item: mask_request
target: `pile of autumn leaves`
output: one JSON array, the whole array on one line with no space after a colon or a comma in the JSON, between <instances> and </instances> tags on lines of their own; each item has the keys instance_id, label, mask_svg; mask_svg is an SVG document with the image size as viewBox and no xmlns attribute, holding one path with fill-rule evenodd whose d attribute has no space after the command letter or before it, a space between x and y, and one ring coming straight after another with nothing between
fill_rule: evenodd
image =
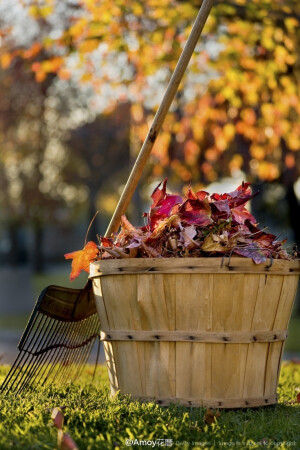
<instances>
[{"instance_id":1,"label":"pile of autumn leaves","mask_svg":"<svg viewBox=\"0 0 300 450\"><path fill-rule=\"evenodd\" d=\"M158 185L151 196L153 202L148 213L144 214L146 225L139 227L134 227L124 215L121 220L121 231L112 238L100 237L100 246L89 241L83 250L65 255L66 259L73 259L71 279L75 279L82 269L89 272L89 263L98 259L129 258L209 257L222 256L237 256L251 258L257 264L265 262L269 258L291 259L282 246L285 241L277 241L276 236L263 229L259 228L256 220L245 207L246 203L257 194L252 194L249 183L243 183L233 192L222 194L215 193L211 195L205 191L194 192L191 187L184 198L179 195L170 194L166 192L167 179Z\"/></svg>"}]
</instances>

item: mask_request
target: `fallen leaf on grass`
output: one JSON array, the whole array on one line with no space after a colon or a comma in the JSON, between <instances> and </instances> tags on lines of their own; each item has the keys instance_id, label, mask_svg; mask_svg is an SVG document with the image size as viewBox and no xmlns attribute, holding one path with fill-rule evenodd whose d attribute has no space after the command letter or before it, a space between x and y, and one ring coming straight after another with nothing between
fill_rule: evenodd
<instances>
[{"instance_id":1,"label":"fallen leaf on grass","mask_svg":"<svg viewBox=\"0 0 300 450\"><path fill-rule=\"evenodd\" d=\"M78 450L78 446L68 433L63 432L63 427L64 419L63 414L61 410L61 408L57 407L52 410L51 418L53 421L54 426L58 429L57 432L57 438L58 448L61 450Z\"/></svg>"},{"instance_id":2,"label":"fallen leaf on grass","mask_svg":"<svg viewBox=\"0 0 300 450\"><path fill-rule=\"evenodd\" d=\"M56 407L56 408L53 409L51 416L51 418L53 421L54 426L59 429L62 429L63 425L63 420L64 422L63 415L61 409Z\"/></svg>"},{"instance_id":3,"label":"fallen leaf on grass","mask_svg":"<svg viewBox=\"0 0 300 450\"><path fill-rule=\"evenodd\" d=\"M300 365L300 358L295 357L291 359L291 362L294 364Z\"/></svg>"},{"instance_id":4,"label":"fallen leaf on grass","mask_svg":"<svg viewBox=\"0 0 300 450\"><path fill-rule=\"evenodd\" d=\"M64 433L62 430L58 430L58 448L61 450L79 450L78 446L68 433Z\"/></svg>"},{"instance_id":5,"label":"fallen leaf on grass","mask_svg":"<svg viewBox=\"0 0 300 450\"><path fill-rule=\"evenodd\" d=\"M221 415L222 414L218 411L217 410L215 414L211 409L208 409L205 414L204 418L204 422L208 425L210 425L216 422L216 418L217 420Z\"/></svg>"}]
</instances>

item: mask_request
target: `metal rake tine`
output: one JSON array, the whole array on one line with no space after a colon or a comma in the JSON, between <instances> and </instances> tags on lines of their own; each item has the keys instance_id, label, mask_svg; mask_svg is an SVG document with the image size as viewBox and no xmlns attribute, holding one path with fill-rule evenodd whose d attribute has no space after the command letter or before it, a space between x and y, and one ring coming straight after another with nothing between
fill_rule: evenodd
<instances>
[{"instance_id":1,"label":"metal rake tine","mask_svg":"<svg viewBox=\"0 0 300 450\"><path fill-rule=\"evenodd\" d=\"M46 383L50 378L52 376L53 381L61 369L61 367L57 367L57 363L58 365L61 357L62 358L65 352L65 347L61 346L62 343L62 345L66 345L66 338L64 338L60 343L60 346L56 348L56 352L53 355L51 359L51 365L47 374L42 384L43 385L47 384ZM63 333L63 336L67 336L69 335L72 328L73 323L71 322L65 322L65 328ZM60 365L62 365L62 362L60 362Z\"/></svg>"},{"instance_id":2,"label":"metal rake tine","mask_svg":"<svg viewBox=\"0 0 300 450\"><path fill-rule=\"evenodd\" d=\"M43 369L42 364L44 360L47 356L47 353L50 351L60 347L64 343L60 342L59 344L53 345L52 346L41 350L36 352L35 357L36 355L36 360L32 368L32 372L30 375L32 376L39 372L39 371ZM67 326L63 326L59 333L59 336L68 335L68 328L69 322L60 322L62 323L66 325Z\"/></svg>"},{"instance_id":3,"label":"metal rake tine","mask_svg":"<svg viewBox=\"0 0 300 450\"><path fill-rule=\"evenodd\" d=\"M95 318L91 317L84 322L82 327L80 331L81 331L81 335L87 338L83 342L81 337L81 346L76 353L74 360L74 362L77 366L79 359L80 361L80 356L81 352L85 349L88 344L87 339L90 339L90 332L91 324Z\"/></svg>"},{"instance_id":4,"label":"metal rake tine","mask_svg":"<svg viewBox=\"0 0 300 450\"><path fill-rule=\"evenodd\" d=\"M80 321L75 324L74 325L69 341L69 347L72 347L70 348L66 348L61 363L62 368L58 378L57 383L61 383L66 377L68 371L70 367L69 361L72 360L73 354L76 353L78 344L77 343L80 338L80 334L79 332L82 326L82 321Z\"/></svg>"},{"instance_id":5,"label":"metal rake tine","mask_svg":"<svg viewBox=\"0 0 300 450\"><path fill-rule=\"evenodd\" d=\"M61 371L59 375L59 377L57 381L58 384L62 382L62 380L66 379L66 373L68 369L68 365L67 364L70 353L76 348L64 348L64 351L61 362ZM81 321L72 324L73 328L71 330L69 341L68 343L69 347L74 347L76 342L79 338L78 333L79 330L81 325ZM59 373L57 372L56 376Z\"/></svg>"},{"instance_id":6,"label":"metal rake tine","mask_svg":"<svg viewBox=\"0 0 300 450\"><path fill-rule=\"evenodd\" d=\"M40 344L43 345L43 349L37 349L35 353L33 355L35 359L34 362L31 367L31 370L26 378L23 383L21 390L26 389L26 387L30 381L30 378L36 377L36 374L39 373L39 370L42 370L43 366L42 367L43 362L47 356L47 348L50 344L50 343L58 332L61 325L61 323L57 322L52 319L52 324L50 328L50 331L47 337L42 344L42 340ZM51 334L52 329L54 325L54 329ZM36 378L33 379L36 381Z\"/></svg>"},{"instance_id":7,"label":"metal rake tine","mask_svg":"<svg viewBox=\"0 0 300 450\"><path fill-rule=\"evenodd\" d=\"M1 391L5 390L15 374L17 369L19 369L16 377L14 381L8 390L9 391L13 386L20 375L28 359L28 357L23 349L29 338L35 326L39 317L39 322L36 328L42 323L43 316L39 314L38 310L38 306L44 294L45 288L38 298L38 299L32 312L24 332L19 342L18 347L20 351L0 389ZM33 334L29 343L29 347L34 339L34 334ZM20 362L21 364L25 356L27 356L21 368L20 367Z\"/></svg>"},{"instance_id":8,"label":"metal rake tine","mask_svg":"<svg viewBox=\"0 0 300 450\"><path fill-rule=\"evenodd\" d=\"M48 318L42 315L38 325L39 327L42 322L42 326L38 335L33 335L29 343L30 346L32 342L33 341L34 341L32 345L34 347L37 341L39 336L42 332L47 322ZM31 361L32 359L32 353L29 349L28 351L29 346L26 348L22 348L23 354L22 359L26 358L23 364L23 369L26 363L27 364L28 364L28 360ZM26 373L27 369L24 369L23 375L21 377L19 381L20 383ZM15 379L12 383L10 389L12 389L17 379Z\"/></svg>"},{"instance_id":9,"label":"metal rake tine","mask_svg":"<svg viewBox=\"0 0 300 450\"><path fill-rule=\"evenodd\" d=\"M60 328L58 323L58 326L52 318L48 318L49 320L47 324L47 330L50 324L50 329L47 333L44 333L37 346L34 350L31 351L31 362L30 367L26 374L25 378L24 378L22 383L19 388L18 392L20 392L28 387L33 384L34 381L36 381L35 376L36 372L45 356L42 351L43 347L48 345L54 333L52 330L53 326L55 331Z\"/></svg>"},{"instance_id":10,"label":"metal rake tine","mask_svg":"<svg viewBox=\"0 0 300 450\"><path fill-rule=\"evenodd\" d=\"M2 384L0 388L0 391L3 392L7 389L7 385L8 385L12 377L15 373L18 368L19 368L18 365L19 359L21 360L24 355L20 352L17 357L9 371L7 376Z\"/></svg>"},{"instance_id":11,"label":"metal rake tine","mask_svg":"<svg viewBox=\"0 0 300 450\"><path fill-rule=\"evenodd\" d=\"M79 324L78 332L76 333L75 334L74 339L72 343L73 348L69 350L67 354L66 355L66 359L68 363L68 364L65 365L65 369L63 373L61 375L62 378L68 379L72 370L72 365L76 363L76 358L81 348L81 344L82 340L81 335L85 333L86 324L88 319L87 319Z\"/></svg>"},{"instance_id":12,"label":"metal rake tine","mask_svg":"<svg viewBox=\"0 0 300 450\"><path fill-rule=\"evenodd\" d=\"M90 354L95 342L96 337L92 340L91 340L87 347L86 351L82 356L82 358L78 366L78 369L76 374L74 380L80 377L82 373L83 369L87 362L89 358Z\"/></svg>"},{"instance_id":13,"label":"metal rake tine","mask_svg":"<svg viewBox=\"0 0 300 450\"><path fill-rule=\"evenodd\" d=\"M46 363L44 363L44 368L40 376L38 372L37 377L39 377L39 379L37 379L36 383L41 385L42 386L46 386L47 382L50 381L52 372L53 372L53 359L55 358L56 354L55 348L49 351L49 357Z\"/></svg>"},{"instance_id":14,"label":"metal rake tine","mask_svg":"<svg viewBox=\"0 0 300 450\"><path fill-rule=\"evenodd\" d=\"M64 333L66 327L66 323L61 321L56 321L56 326L53 331L51 338L48 343L48 347L49 347L48 351L44 353L41 363L44 366L41 366L42 373L41 373L39 381L37 378L38 377L40 372L38 371L36 375L36 384L40 383L43 376L49 366L51 359L52 358L48 356L53 352L54 355L55 353L55 348L51 348L54 344L55 339L58 333L59 335L63 333ZM44 362L45 359L47 362ZM47 360L48 357L48 361Z\"/></svg>"},{"instance_id":15,"label":"metal rake tine","mask_svg":"<svg viewBox=\"0 0 300 450\"><path fill-rule=\"evenodd\" d=\"M36 349L30 352L31 356L31 363L29 370L26 372L25 379L22 381L24 374L20 381L20 383L22 382L21 386L19 388L17 392L19 393L20 392L27 387L28 383L33 376L35 372L35 369L39 363L43 355L43 353L39 353L40 349L46 344L48 337L49 336L44 333L41 339L38 343ZM46 322L47 326L48 326L52 319L48 317L47 318ZM53 323L52 321L52 325L53 327Z\"/></svg>"},{"instance_id":16,"label":"metal rake tine","mask_svg":"<svg viewBox=\"0 0 300 450\"><path fill-rule=\"evenodd\" d=\"M67 367L66 365L65 375L64 375L66 379L71 377L71 373L73 369L73 364L76 368L81 361L84 357L86 353L88 358L89 352L90 342L94 340L94 336L90 335L93 330L93 325L95 321L95 315L88 318L84 320L80 327L80 333L78 333L78 338L74 344L77 347L71 351L68 356L70 363ZM84 341L82 341L82 337L84 337L87 336L89 337ZM73 381L76 377L72 376Z\"/></svg>"},{"instance_id":17,"label":"metal rake tine","mask_svg":"<svg viewBox=\"0 0 300 450\"><path fill-rule=\"evenodd\" d=\"M42 302L42 301L47 290L47 288L45 288L40 294L36 302L33 310L30 316L24 332L19 342L18 347L19 349L24 347L30 334L32 331L38 317L40 316L39 311L39 307Z\"/></svg>"},{"instance_id":18,"label":"metal rake tine","mask_svg":"<svg viewBox=\"0 0 300 450\"><path fill-rule=\"evenodd\" d=\"M85 363L82 361L84 361L88 359L90 352L96 337L94 332L96 320L97 318L95 314L95 317L91 318L91 319L87 325L87 330L85 333L88 337L89 335L90 342L86 343L78 353L78 358L77 356L76 364L78 368L74 377L74 380L79 376L80 372L81 365Z\"/></svg>"},{"instance_id":19,"label":"metal rake tine","mask_svg":"<svg viewBox=\"0 0 300 450\"><path fill-rule=\"evenodd\" d=\"M96 370L98 365L100 355L101 343L100 338L100 334L98 335L97 350L96 359L95 363L94 368L92 379L92 382L94 382L96 374Z\"/></svg>"},{"instance_id":20,"label":"metal rake tine","mask_svg":"<svg viewBox=\"0 0 300 450\"><path fill-rule=\"evenodd\" d=\"M89 323L87 323L87 329L85 332L86 337L87 335L90 342L86 342L86 344L83 348L83 351L78 353L78 358L76 362L77 365L80 365L83 358L84 360L86 354L88 359L91 350L90 348L93 344L98 334L98 330L97 332L96 327L98 328L98 317L95 313L94 317L91 317ZM79 375L79 368L75 377L76 379Z\"/></svg>"},{"instance_id":21,"label":"metal rake tine","mask_svg":"<svg viewBox=\"0 0 300 450\"><path fill-rule=\"evenodd\" d=\"M55 358L57 348L54 347L54 340L56 336L56 333L53 333L53 336L51 342L49 342L49 347L50 347L48 351L44 353L44 357L43 362L45 358L47 362L45 362L41 368L42 372L40 375L40 379L35 381L40 384L43 377L45 378L43 382L42 383L43 386L46 378L47 380L47 376L46 374L48 369L49 369L48 373L49 372L51 368L51 363L53 362L53 358ZM64 334L66 331L68 327L68 323L60 321L58 322L59 326L59 335ZM37 377L39 376L39 372L37 372Z\"/></svg>"},{"instance_id":22,"label":"metal rake tine","mask_svg":"<svg viewBox=\"0 0 300 450\"><path fill-rule=\"evenodd\" d=\"M87 347L89 343L91 338L89 330L90 326L92 321L93 323L94 319L93 317L88 317L90 318L85 319L80 328L80 333L78 333L78 338L75 344L73 344L77 346L76 347L72 353L71 351L69 357L71 362L69 367L66 368L66 378L71 376L71 372L73 368L72 364L76 367L81 359L81 354L86 352L87 350L88 352ZM82 341L82 338L86 336L88 336L88 338L84 341ZM71 378L75 379L74 377ZM80 338L80 343L79 341Z\"/></svg>"},{"instance_id":23,"label":"metal rake tine","mask_svg":"<svg viewBox=\"0 0 300 450\"><path fill-rule=\"evenodd\" d=\"M99 320L97 315L96 314L92 329L93 333L93 334L90 335L94 337L93 338L88 346L89 347L86 353L86 357L79 367L76 377L80 377L84 366L86 363L89 357L93 347L95 345L95 341L98 337L98 347L97 351L96 362L95 364L97 364L99 356L100 348L100 339L99 341L100 336L99 332L100 328L100 325ZM94 373L93 376L92 380L94 380ZM95 374L95 369L94 372Z\"/></svg>"},{"instance_id":24,"label":"metal rake tine","mask_svg":"<svg viewBox=\"0 0 300 450\"><path fill-rule=\"evenodd\" d=\"M81 351L79 357L77 364L76 372L74 372L74 376L72 377L73 381L73 382L81 376L83 369L89 357L89 355L93 345L93 341L90 341L88 345L84 348L85 352Z\"/></svg>"},{"instance_id":25,"label":"metal rake tine","mask_svg":"<svg viewBox=\"0 0 300 450\"><path fill-rule=\"evenodd\" d=\"M93 333L95 325L99 329L95 317L96 307L90 292L91 285L87 285L82 289L70 289L57 286L47 286L39 296L18 346L20 351L0 389L2 391L14 391L21 392L35 384L40 384L44 385L55 377L60 379L63 377L68 376L74 372L78 373L77 366L87 360L95 338Z\"/></svg>"}]
</instances>

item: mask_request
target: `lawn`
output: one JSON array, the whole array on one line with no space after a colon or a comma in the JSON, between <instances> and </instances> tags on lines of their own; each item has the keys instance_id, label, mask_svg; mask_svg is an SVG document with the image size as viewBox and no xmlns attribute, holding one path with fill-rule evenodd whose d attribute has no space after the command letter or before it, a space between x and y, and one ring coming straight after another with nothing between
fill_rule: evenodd
<instances>
[{"instance_id":1,"label":"lawn","mask_svg":"<svg viewBox=\"0 0 300 450\"><path fill-rule=\"evenodd\" d=\"M110 399L106 368L99 365L96 381L92 383L92 366L87 366L80 380L74 384L68 384L58 388L54 386L18 397L13 394L1 399L0 418L0 449L57 449L57 429L52 425L51 414L53 408L62 406L65 422L64 429L70 434L81 450L127 448L135 440L134 448L147 447L152 449L156 440L156 447L173 443L172 447L180 449L251 448L300 448L300 405L295 403L300 383L300 364L285 363L282 368L279 386L279 405L253 409L221 411L215 422L208 425L209 417L203 408L187 408L174 405L167 408L161 407L153 403L141 404L135 401L131 402L129 397L119 395ZM8 367L0 367L0 383L7 371ZM144 444L138 441L153 441L152 446L148 443Z\"/></svg>"}]
</instances>

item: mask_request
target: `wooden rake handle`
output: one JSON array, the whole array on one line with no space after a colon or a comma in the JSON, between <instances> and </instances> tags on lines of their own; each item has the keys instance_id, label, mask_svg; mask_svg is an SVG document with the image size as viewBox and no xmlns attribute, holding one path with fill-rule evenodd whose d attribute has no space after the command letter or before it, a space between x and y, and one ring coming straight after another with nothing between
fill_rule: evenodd
<instances>
[{"instance_id":1,"label":"wooden rake handle","mask_svg":"<svg viewBox=\"0 0 300 450\"><path fill-rule=\"evenodd\" d=\"M117 231L120 223L121 215L124 214L128 206L139 181L145 165L148 159L155 141L170 107L194 50L205 24L214 1L215 0L203 0L202 4L188 39L171 78L161 103L156 113L150 129L142 146L128 179L121 196L108 227L104 236L108 236Z\"/></svg>"}]
</instances>

